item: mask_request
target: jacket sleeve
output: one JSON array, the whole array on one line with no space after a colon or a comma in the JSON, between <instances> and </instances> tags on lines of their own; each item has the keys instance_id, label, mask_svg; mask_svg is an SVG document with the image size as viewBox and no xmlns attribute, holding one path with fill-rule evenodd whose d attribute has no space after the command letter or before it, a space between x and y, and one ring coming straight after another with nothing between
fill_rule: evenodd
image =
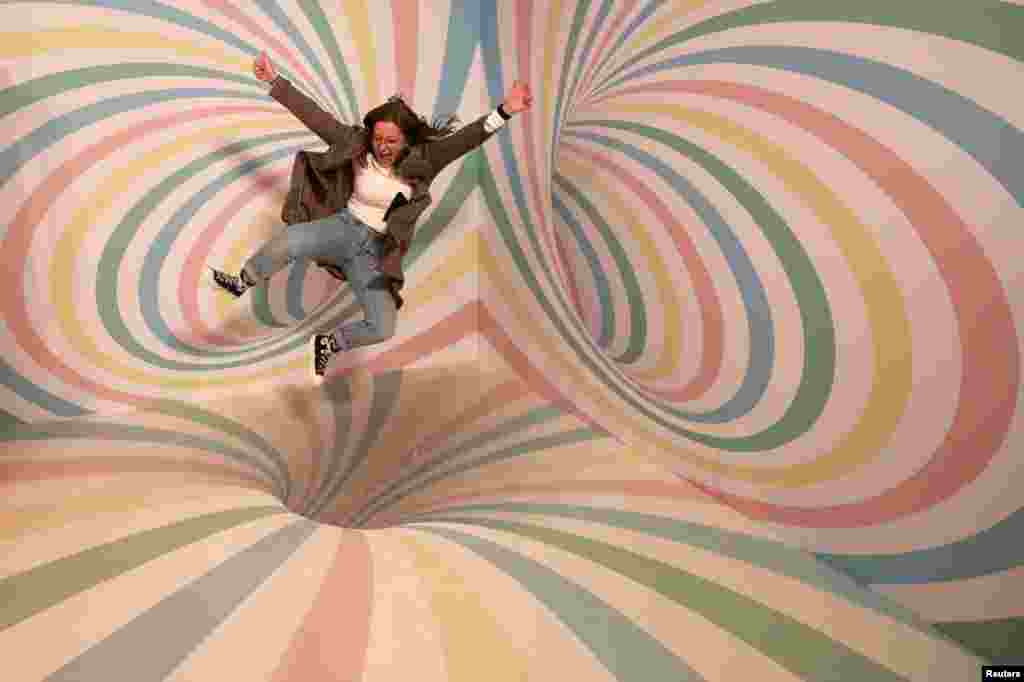
<instances>
[{"instance_id":1,"label":"jacket sleeve","mask_svg":"<svg viewBox=\"0 0 1024 682\"><path fill-rule=\"evenodd\" d=\"M358 133L359 129L354 126L343 124L332 115L320 107L316 102L296 88L284 76L279 76L274 82L269 94L286 108L308 128L331 146L349 144Z\"/></svg>"},{"instance_id":2,"label":"jacket sleeve","mask_svg":"<svg viewBox=\"0 0 1024 682\"><path fill-rule=\"evenodd\" d=\"M430 163L432 172L435 176L446 166L460 157L480 146L494 134L494 132L488 132L484 124L489 116L485 115L459 129L455 132L443 138L427 143L424 147L424 158Z\"/></svg>"}]
</instances>

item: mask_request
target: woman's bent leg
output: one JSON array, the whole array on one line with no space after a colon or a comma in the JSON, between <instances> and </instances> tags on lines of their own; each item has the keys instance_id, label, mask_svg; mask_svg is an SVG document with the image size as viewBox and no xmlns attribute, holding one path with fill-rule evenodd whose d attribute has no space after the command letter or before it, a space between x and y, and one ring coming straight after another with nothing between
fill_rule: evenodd
<instances>
[{"instance_id":1,"label":"woman's bent leg","mask_svg":"<svg viewBox=\"0 0 1024 682\"><path fill-rule=\"evenodd\" d=\"M397 317L396 304L389 287L389 278L379 271L379 244L372 239L346 264L345 273L354 294L364 313L364 319L342 325L334 331L333 336L340 350L379 343L390 339L395 333Z\"/></svg>"},{"instance_id":2,"label":"woman's bent leg","mask_svg":"<svg viewBox=\"0 0 1024 682\"><path fill-rule=\"evenodd\" d=\"M333 258L336 254L345 252L346 240L351 241L355 237L347 222L342 221L337 215L319 220L293 224L282 229L247 260L242 270L242 276L251 284L268 279L292 261L307 259Z\"/></svg>"},{"instance_id":3,"label":"woman's bent leg","mask_svg":"<svg viewBox=\"0 0 1024 682\"><path fill-rule=\"evenodd\" d=\"M339 350L343 350L380 343L391 338L395 333L397 318L397 312L393 296L388 289L365 289L362 296L357 296L364 310L364 319L340 326L334 332L334 337L337 342Z\"/></svg>"},{"instance_id":4,"label":"woman's bent leg","mask_svg":"<svg viewBox=\"0 0 1024 682\"><path fill-rule=\"evenodd\" d=\"M343 264L344 273L364 313L364 319L339 326L331 334L315 334L314 339L314 370L316 375L324 375L331 357L338 352L382 342L392 337L395 331L397 314L396 304L389 285L389 278L379 271L379 244L367 234L367 241L357 249L357 253Z\"/></svg>"}]
</instances>

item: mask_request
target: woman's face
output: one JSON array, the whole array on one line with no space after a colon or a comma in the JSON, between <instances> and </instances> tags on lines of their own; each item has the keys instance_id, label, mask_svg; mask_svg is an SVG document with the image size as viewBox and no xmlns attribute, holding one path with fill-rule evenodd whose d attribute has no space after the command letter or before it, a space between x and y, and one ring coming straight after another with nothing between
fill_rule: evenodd
<instances>
[{"instance_id":1,"label":"woman's face","mask_svg":"<svg viewBox=\"0 0 1024 682\"><path fill-rule=\"evenodd\" d=\"M386 121L378 121L373 128L372 144L374 156L380 164L386 167L392 167L406 144L405 137L400 128L394 123Z\"/></svg>"}]
</instances>

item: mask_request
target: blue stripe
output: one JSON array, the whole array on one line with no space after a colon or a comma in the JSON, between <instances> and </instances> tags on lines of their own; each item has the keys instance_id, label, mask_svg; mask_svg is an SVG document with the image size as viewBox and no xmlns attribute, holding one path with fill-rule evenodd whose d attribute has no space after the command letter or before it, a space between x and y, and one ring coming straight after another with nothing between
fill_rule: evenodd
<instances>
[{"instance_id":1,"label":"blue stripe","mask_svg":"<svg viewBox=\"0 0 1024 682\"><path fill-rule=\"evenodd\" d=\"M143 612L47 677L46 682L80 682L84 680L163 680L167 678L254 594L291 557L297 553L318 528L318 524L302 519L262 538Z\"/></svg>"},{"instance_id":2,"label":"blue stripe","mask_svg":"<svg viewBox=\"0 0 1024 682\"><path fill-rule=\"evenodd\" d=\"M519 171L518 158L511 136L506 126L495 134L501 153L501 162L513 201L518 209L518 214L524 225L524 232L540 262L546 262L546 250L541 248L537 238L537 229L528 206L522 176ZM497 15L496 0L482 0L482 10L485 21L482 30L482 48L489 92L493 101L501 101L506 91L501 69L503 62L498 50L496 19ZM553 275L556 270L552 267L539 268L539 276L545 278L549 287L554 293L564 312L570 311L571 307L563 294L561 283L554 280ZM551 315L551 320L563 330L563 322L573 326L581 336L589 339L589 334L575 315L560 315L557 320ZM489 167L482 166L481 173L489 173ZM507 211L506 203L503 198L503 209ZM509 244L512 249L520 246Z\"/></svg>"},{"instance_id":3,"label":"blue stripe","mask_svg":"<svg viewBox=\"0 0 1024 682\"><path fill-rule=\"evenodd\" d=\"M565 90L560 91L559 99L561 103L562 93L571 99L569 106L570 110L575 101L576 92L584 67L589 63L594 44L599 34L599 29L603 28L613 4L613 0L604 0L592 24L594 29L589 32L576 65L571 85Z\"/></svg>"},{"instance_id":4,"label":"blue stripe","mask_svg":"<svg viewBox=\"0 0 1024 682\"><path fill-rule=\"evenodd\" d=\"M211 182L178 208L156 236L146 252L139 278L139 294L142 316L151 332L173 350L201 357L221 357L235 352L200 348L182 342L168 326L162 314L159 284L162 270L175 242L202 206L231 184L263 166L292 157L302 145L292 145L253 159L248 159ZM186 166L151 190L128 212L108 243L119 243L135 234L140 224L160 202L173 194L198 171L239 151L230 145ZM174 369L208 371L208 366L168 361L149 351L133 339L115 306L107 322L116 322L112 334L128 350L141 359ZM104 249L103 260L121 256L115 249ZM268 137L268 143L293 136L294 132ZM250 358L226 366L247 365L254 361ZM101 268L99 273L117 271L116 267ZM118 287L114 279L114 291Z\"/></svg>"},{"instance_id":5,"label":"blue stripe","mask_svg":"<svg viewBox=\"0 0 1024 682\"><path fill-rule=\"evenodd\" d=\"M312 266L310 262L306 261L301 261L293 264L287 279L285 296L287 313L294 319L299 320L304 318L307 313L303 304L303 285L309 270Z\"/></svg>"},{"instance_id":6,"label":"blue stripe","mask_svg":"<svg viewBox=\"0 0 1024 682\"><path fill-rule=\"evenodd\" d=\"M651 0L626 27L623 32L608 50L594 71L594 74L599 74L610 59L621 49L623 45L629 38L640 26L658 7L664 3L664 0Z\"/></svg>"},{"instance_id":7,"label":"blue stripe","mask_svg":"<svg viewBox=\"0 0 1024 682\"><path fill-rule=\"evenodd\" d=\"M1010 570L1024 565L1024 510L1018 510L992 527L950 544L894 555L861 555L845 556L840 554L818 553L817 557L831 566L850 575L864 584L917 584L941 581L965 580Z\"/></svg>"},{"instance_id":8,"label":"blue stripe","mask_svg":"<svg viewBox=\"0 0 1024 682\"><path fill-rule=\"evenodd\" d=\"M191 31L207 35L253 57L257 56L260 50L240 38L235 34L224 30L215 24L171 6L150 0L47 0L47 4L62 4L109 9L134 15L147 16L178 25ZM301 40L302 33L277 8L275 3L266 4L266 0L256 0L266 11L274 16L276 22L284 27L286 33ZM310 62L317 66L315 55L303 41L299 48ZM291 73L284 67L278 66L278 70L290 80L300 82L296 75ZM22 4L24 0L4 0L1 4ZM329 82L321 66L318 71Z\"/></svg>"},{"instance_id":9,"label":"blue stripe","mask_svg":"<svg viewBox=\"0 0 1024 682\"><path fill-rule=\"evenodd\" d=\"M663 643L590 591L540 563L489 540L448 528L417 526L417 530L444 538L473 552L515 580L564 624L608 671L611 677L620 681L669 682L694 682L704 679L684 661L672 653Z\"/></svg>"},{"instance_id":10,"label":"blue stripe","mask_svg":"<svg viewBox=\"0 0 1024 682\"><path fill-rule=\"evenodd\" d=\"M775 342L772 316L765 289L750 258L736 234L713 204L687 179L663 161L649 153L611 138L573 129L569 135L616 150L656 173L690 205L719 246L734 276L745 309L750 341L747 371L741 384L735 395L719 407L703 412L680 410L672 412L698 423L722 423L734 420L750 412L766 392L772 374Z\"/></svg>"},{"instance_id":11,"label":"blue stripe","mask_svg":"<svg viewBox=\"0 0 1024 682\"><path fill-rule=\"evenodd\" d=\"M395 370L376 375L373 382L373 397L369 412L370 419L352 450L352 456L345 463L339 474L335 475L337 467L331 466L331 480L310 510L313 518L319 515L336 497L358 469L366 460L367 456L377 439L385 432L397 406L404 375L403 370ZM341 462L341 450L336 447L331 465ZM346 415L345 425L350 425L350 415ZM347 431L346 437L351 438L353 434ZM343 396L348 397L347 389Z\"/></svg>"},{"instance_id":12,"label":"blue stripe","mask_svg":"<svg viewBox=\"0 0 1024 682\"><path fill-rule=\"evenodd\" d=\"M552 194L553 207L572 232L576 242L588 264L593 279L597 297L600 303L601 309L600 328L597 340L598 345L605 349L608 345L614 326L614 315L612 295L608 278L601 265L595 250L579 222L557 194Z\"/></svg>"},{"instance_id":13,"label":"blue stripe","mask_svg":"<svg viewBox=\"0 0 1024 682\"><path fill-rule=\"evenodd\" d=\"M281 9L279 3L275 0L254 0L256 4L266 13L288 38L290 43L295 46L315 72L329 89L334 104L338 111L342 110L342 98L337 89L334 82L306 39L305 34ZM339 55L335 59L335 65L339 70L339 75L346 85L350 84L350 79L344 64ZM303 3L304 10L317 12L319 16L323 17L322 11L316 5L308 6ZM337 53L337 47L335 43L326 45L333 58ZM351 111L355 110L355 100L349 102ZM348 87L350 97L355 95ZM284 75L288 77L284 70L279 68ZM324 17L324 23L329 23Z\"/></svg>"},{"instance_id":14,"label":"blue stripe","mask_svg":"<svg viewBox=\"0 0 1024 682\"><path fill-rule=\"evenodd\" d=\"M264 101L265 97L258 94L211 88L180 88L118 96L89 105L52 119L20 138L12 144L0 151L0 185L5 184L27 163L47 149L81 130L99 122L130 110L139 109L170 101L189 101L203 98L255 100Z\"/></svg>"},{"instance_id":15,"label":"blue stripe","mask_svg":"<svg viewBox=\"0 0 1024 682\"><path fill-rule=\"evenodd\" d=\"M637 69L608 85L605 89L674 68L719 63L745 64L777 68L826 80L866 94L890 105L921 121L958 145L985 168L1024 208L1024 133L997 114L981 107L973 101L937 83L923 79L905 70L879 62L827 50L790 47L735 47L686 55Z\"/></svg>"},{"instance_id":16,"label":"blue stripe","mask_svg":"<svg viewBox=\"0 0 1024 682\"><path fill-rule=\"evenodd\" d=\"M446 115L457 112L463 96L473 58L481 33L483 3L478 0L454 0L452 4L447 32L447 39L439 87L434 109L435 115Z\"/></svg>"},{"instance_id":17,"label":"blue stripe","mask_svg":"<svg viewBox=\"0 0 1024 682\"><path fill-rule=\"evenodd\" d=\"M63 399L33 383L13 369L4 359L0 358L0 383L9 389L21 398L38 406L59 417L73 417L82 416L91 412L76 404Z\"/></svg>"},{"instance_id":18,"label":"blue stripe","mask_svg":"<svg viewBox=\"0 0 1024 682\"><path fill-rule=\"evenodd\" d=\"M344 461L350 437L354 434L351 417L353 398L348 381L333 381L323 384L323 390L327 399L325 403L331 407L334 417L334 443L329 453L319 453L316 458L322 463L317 468L320 474L319 480L315 482L316 488L315 492L307 497L306 507L300 512L307 518L316 518L316 511L324 506L337 478L337 473ZM327 463L326 468L323 464L325 454Z\"/></svg>"},{"instance_id":19,"label":"blue stripe","mask_svg":"<svg viewBox=\"0 0 1024 682\"><path fill-rule=\"evenodd\" d=\"M647 318L643 295L643 289L630 262L625 248L604 217L583 192L559 173L555 173L552 197L557 200L559 192L564 192L582 209L590 223L590 228L598 233L608 248L618 270L617 274L622 280L628 308L630 324L629 339L626 347L620 355L612 357L616 362L628 364L635 362L641 357L644 351L647 337ZM614 329L614 308L611 304L611 299L605 299L602 304L608 309L610 334Z\"/></svg>"}]
</instances>

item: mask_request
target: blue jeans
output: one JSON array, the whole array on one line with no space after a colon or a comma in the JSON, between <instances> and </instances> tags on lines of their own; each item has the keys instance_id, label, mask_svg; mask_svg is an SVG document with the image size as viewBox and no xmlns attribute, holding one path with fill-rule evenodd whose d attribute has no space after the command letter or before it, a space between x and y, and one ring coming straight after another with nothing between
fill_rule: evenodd
<instances>
[{"instance_id":1,"label":"blue jeans","mask_svg":"<svg viewBox=\"0 0 1024 682\"><path fill-rule=\"evenodd\" d=\"M244 265L243 270L250 281L261 282L269 278L292 261L305 259L332 264L343 272L364 312L364 320L341 325L332 334L342 350L386 341L394 335L397 313L394 299L389 288L389 278L380 271L379 265L384 247L383 241L374 237L374 230L351 214L346 208L337 213L324 219L290 225L261 247Z\"/></svg>"}]
</instances>

